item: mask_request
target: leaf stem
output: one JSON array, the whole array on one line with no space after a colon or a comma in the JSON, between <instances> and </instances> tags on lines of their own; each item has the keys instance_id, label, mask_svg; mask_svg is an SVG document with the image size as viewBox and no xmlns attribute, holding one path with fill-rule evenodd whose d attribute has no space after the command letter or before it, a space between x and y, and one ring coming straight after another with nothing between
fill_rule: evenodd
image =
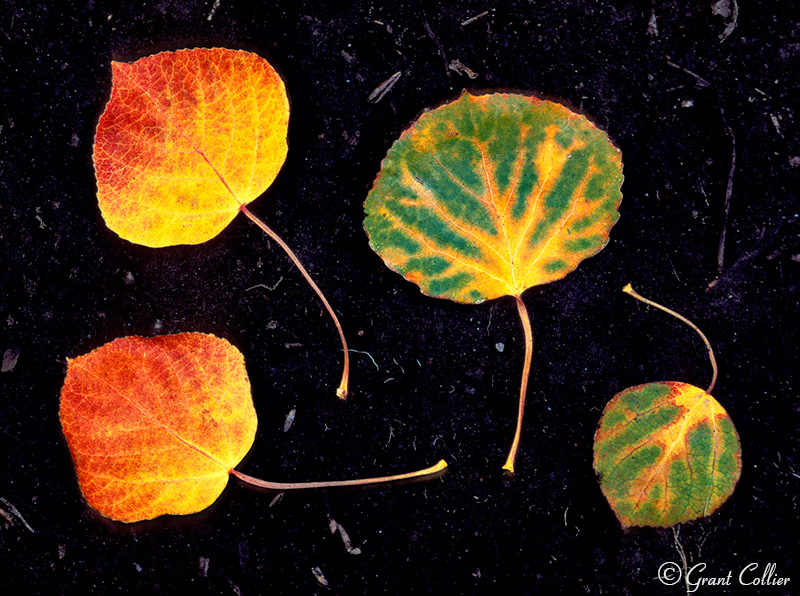
<instances>
[{"instance_id":1,"label":"leaf stem","mask_svg":"<svg viewBox=\"0 0 800 596\"><path fill-rule=\"evenodd\" d=\"M318 296L333 320L341 340L344 356L344 360L342 378L336 393L339 398L343 400L347 398L349 389L349 353L343 329L333 309L324 295L290 247L270 228L259 218L247 209L246 205L242 204L239 209L283 249Z\"/></svg>"},{"instance_id":2,"label":"leaf stem","mask_svg":"<svg viewBox=\"0 0 800 596\"><path fill-rule=\"evenodd\" d=\"M641 296L632 288L631 284L627 284L623 289L624 292L641 301L647 304L663 311L677 318L688 325L697 332L705 344L709 354L712 371L712 379L706 393L710 394L716 383L718 375L718 369L713 350L709 341L705 335L696 325L686 318L678 313L672 310Z\"/></svg>"},{"instance_id":3,"label":"leaf stem","mask_svg":"<svg viewBox=\"0 0 800 596\"><path fill-rule=\"evenodd\" d=\"M396 482L404 480L421 479L432 479L446 470L447 464L443 459L436 464L428 468L408 473L372 478L335 481L289 483L273 482L262 480L232 469L230 473L244 482L265 489L281 491L344 487L366 486Z\"/></svg>"},{"instance_id":4,"label":"leaf stem","mask_svg":"<svg viewBox=\"0 0 800 596\"><path fill-rule=\"evenodd\" d=\"M518 294L515 298L523 328L525 337L525 357L521 383L518 413L515 436L506 461L503 468L510 475L514 475L514 466L519 446L522 429L522 423L533 351L533 337L530 319L523 301Z\"/></svg>"}]
</instances>

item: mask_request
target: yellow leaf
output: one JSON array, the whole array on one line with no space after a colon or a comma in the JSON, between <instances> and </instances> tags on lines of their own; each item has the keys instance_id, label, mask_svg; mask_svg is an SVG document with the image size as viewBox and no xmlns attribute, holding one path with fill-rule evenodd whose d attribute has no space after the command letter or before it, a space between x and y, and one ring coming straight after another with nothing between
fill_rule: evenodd
<instances>
[{"instance_id":1,"label":"yellow leaf","mask_svg":"<svg viewBox=\"0 0 800 596\"><path fill-rule=\"evenodd\" d=\"M217 48L165 52L129 63L112 62L113 82L111 97L98 123L94 149L94 158L100 208L108 227L128 241L152 247L202 243L216 236L235 217L241 207L259 197L272 183L286 158L289 106L283 82L269 62L253 53Z\"/></svg>"}]
</instances>

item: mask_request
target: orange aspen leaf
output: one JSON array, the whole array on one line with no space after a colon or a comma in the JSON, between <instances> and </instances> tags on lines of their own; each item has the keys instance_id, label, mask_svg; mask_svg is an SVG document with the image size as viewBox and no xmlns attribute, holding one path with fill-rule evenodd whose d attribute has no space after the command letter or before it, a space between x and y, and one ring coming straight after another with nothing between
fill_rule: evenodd
<instances>
[{"instance_id":1,"label":"orange aspen leaf","mask_svg":"<svg viewBox=\"0 0 800 596\"><path fill-rule=\"evenodd\" d=\"M128 241L152 247L202 243L218 235L241 211L283 248L322 301L337 327L344 350L344 371L337 394L344 399L348 391L349 357L343 330L331 306L288 245L246 207L268 189L282 167L287 154L289 103L282 79L268 61L250 52L216 48L183 50L156 54L130 63L112 62L112 92L108 103L98 122L93 155L101 213L109 228Z\"/></svg>"},{"instance_id":2,"label":"orange aspen leaf","mask_svg":"<svg viewBox=\"0 0 800 596\"><path fill-rule=\"evenodd\" d=\"M253 478L234 469L250 450L256 434L257 420L242 354L226 340L198 332L148 338L130 337L117 339L87 354L68 361L67 375L61 394L60 421L73 458L81 491L89 505L108 518L130 523L169 514L180 515L198 512L209 506L222 494L230 474L249 484L273 490L288 490L366 485L441 475L447 465L443 461L425 470L381 478L305 483L276 483Z\"/></svg>"},{"instance_id":3,"label":"orange aspen leaf","mask_svg":"<svg viewBox=\"0 0 800 596\"><path fill-rule=\"evenodd\" d=\"M289 105L283 82L267 60L248 52L216 48L165 52L128 63L112 62L112 94L98 124L94 148L94 160L101 212L108 226L125 240L152 247L202 243L218 235L245 205L256 199L272 184L284 162L287 152Z\"/></svg>"},{"instance_id":4,"label":"orange aspen leaf","mask_svg":"<svg viewBox=\"0 0 800 596\"><path fill-rule=\"evenodd\" d=\"M557 103L525 95L499 93L474 96L466 92L457 100L423 113L391 147L365 203L366 218L364 223L371 245L388 266L419 286L424 294L465 303L477 303L504 296L514 296L524 330L526 347L515 436L504 469L512 474L521 435L523 413L533 347L532 328L521 294L528 288L558 280L576 268L582 260L599 252L608 242L610 230L618 218L622 172L621 156L606 134L582 116Z\"/></svg>"},{"instance_id":5,"label":"orange aspen leaf","mask_svg":"<svg viewBox=\"0 0 800 596\"><path fill-rule=\"evenodd\" d=\"M668 527L709 515L718 509L732 493L741 475L741 445L734 424L725 410L710 394L717 378L717 366L710 344L705 336L695 325L679 314L640 296L629 285L623 290L638 299L677 317L699 333L709 352L713 371L712 380L707 390L679 382L653 382L627 389L619 393L606 405L594 439L594 467L600 479L601 489L623 527L638 526Z\"/></svg>"}]
</instances>

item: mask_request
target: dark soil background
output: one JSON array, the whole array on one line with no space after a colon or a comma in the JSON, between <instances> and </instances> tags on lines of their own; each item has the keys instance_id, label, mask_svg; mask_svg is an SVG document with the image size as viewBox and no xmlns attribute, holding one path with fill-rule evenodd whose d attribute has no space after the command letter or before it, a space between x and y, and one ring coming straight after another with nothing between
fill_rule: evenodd
<instances>
[{"instance_id":1,"label":"dark soil background","mask_svg":"<svg viewBox=\"0 0 800 596\"><path fill-rule=\"evenodd\" d=\"M799 594L798 314L800 310L800 25L796 4L788 1L707 2L582 0L422 2L247 2L200 0L32 2L9 0L0 9L0 352L6 353L0 386L0 521L0 592L12 594L259 594L682 594L686 587L658 582L658 567L685 552L689 564L706 563L700 578L733 575L733 587L700 587L700 594ZM361 207L388 147L424 108L457 98L463 89L521 89L560 100L592 117L622 150L625 170L621 215L607 247L561 281L526 292L536 346L517 477L506 479L500 470L512 437L523 354L522 332L512 298L470 307L422 296L416 286L388 270L368 246ZM293 246L340 315L353 352L352 399L335 399L342 357L335 331L317 299L281 250L241 215L216 239L200 246L150 249L124 242L104 226L97 204L91 156L94 128L111 90L110 60L130 61L155 52L194 46L242 48L266 56L283 75L292 103L289 158L274 185L251 207ZM216 504L203 514L130 525L109 522L91 511L82 499L57 414L66 361L120 336L201 331L224 336L244 352L260 422L256 445L240 470L270 480L298 481L397 473L448 460L449 474L432 482L375 489L287 494L271 507L274 495L232 483ZM672 529L621 529L599 488L591 463L593 434L605 403L619 390L648 381L677 380L706 386L711 375L705 350L691 329L621 293L625 283L695 320L717 351L721 374L714 394L731 415L742 439L744 467L736 492L716 514ZM776 576L791 578L788 587L736 586L738 572L749 563L776 564ZM329 528L330 516L344 527L361 554L349 554ZM403 75L380 102L367 101L371 91L397 71ZM734 141L736 158L728 220L725 207ZM727 229L723 268L716 263L722 230ZM297 408L291 431L282 432L285 416ZM330 586L321 587L311 569L319 568Z\"/></svg>"}]
</instances>

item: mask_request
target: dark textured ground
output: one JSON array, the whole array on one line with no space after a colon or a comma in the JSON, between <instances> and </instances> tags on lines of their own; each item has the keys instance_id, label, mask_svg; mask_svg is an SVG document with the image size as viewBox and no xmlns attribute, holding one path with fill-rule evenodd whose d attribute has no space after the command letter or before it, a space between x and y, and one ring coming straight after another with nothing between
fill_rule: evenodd
<instances>
[{"instance_id":1,"label":"dark textured ground","mask_svg":"<svg viewBox=\"0 0 800 596\"><path fill-rule=\"evenodd\" d=\"M642 307L619 291L626 282L698 322L717 350L721 374L715 393L738 427L744 451L743 476L732 498L712 517L681 526L679 538L690 563L707 563L706 577L734 574L749 563L775 563L790 587L705 587L700 594L787 594L798 593L798 315L800 303L800 132L798 94L800 27L793 2L742 1L733 32L721 42L728 18L712 13L711 3L577 0L488 2L286 2L240 3L223 0L209 21L213 1L163 0L146 3L33 3L9 0L0 10L0 351L19 351L17 366L0 377L0 508L16 507L34 532L12 515L0 519L0 590L5 594L71 593L208 594L522 594L681 594L655 579L660 564L679 559L672 530L621 530L599 489L591 464L592 437L604 404L622 388L652 380L681 380L704 386L710 376L705 351L691 331L661 313ZM463 89L521 89L560 99L590 115L620 146L625 164L622 215L606 248L565 279L524 295L533 317L536 348L518 475L509 482L500 471L512 433L522 356L522 335L512 299L468 307L422 296L416 287L388 270L370 249L362 226L362 203L389 145L423 108L457 97ZM105 227L98 211L91 160L93 131L110 91L110 60L132 60L157 51L198 45L250 49L268 58L283 73L292 102L289 157L274 186L252 207L296 249L342 318L354 354L351 401L334 399L341 358L335 331L313 295L284 255L242 216L206 245L153 250L123 242ZM260 422L259 436L242 471L276 480L339 478L409 470L447 458L450 474L431 483L374 490L287 495L271 508L273 496L232 484L213 508L200 515L129 526L102 521L82 501L57 415L66 361L121 335L207 331L230 339L245 354ZM716 266L734 138L736 155L723 271ZM352 556L328 530L329 515L343 525L362 554ZM403 76L382 102L368 103L369 92L399 69ZM474 81L446 66L456 59L478 74ZM295 406L298 418L289 433L281 433L284 417ZM313 577L318 566L330 584L326 591Z\"/></svg>"}]
</instances>

